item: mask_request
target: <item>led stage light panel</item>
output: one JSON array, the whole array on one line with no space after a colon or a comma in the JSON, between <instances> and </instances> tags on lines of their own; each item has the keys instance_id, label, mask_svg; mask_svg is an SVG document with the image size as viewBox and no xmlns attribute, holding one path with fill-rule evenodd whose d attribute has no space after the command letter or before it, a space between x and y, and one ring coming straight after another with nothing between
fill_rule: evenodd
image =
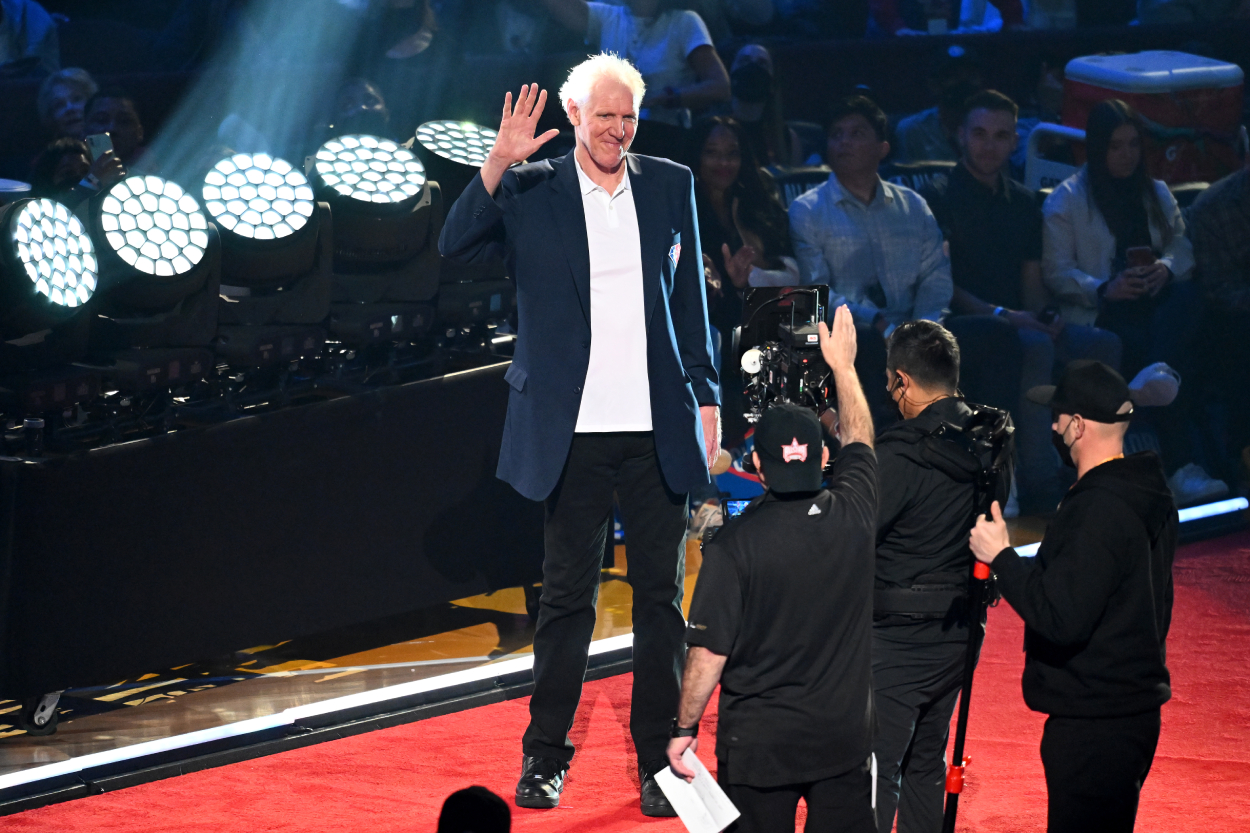
<instances>
[{"instance_id":1,"label":"led stage light panel","mask_svg":"<svg viewBox=\"0 0 1250 833\"><path fill-rule=\"evenodd\" d=\"M325 143L316 154L315 171L320 181L344 197L375 204L395 204L404 202L419 195L426 184L427 178L424 166L412 151L390 140L366 135L349 135L333 139Z\"/></svg>"},{"instance_id":2,"label":"led stage light panel","mask_svg":"<svg viewBox=\"0 0 1250 833\"><path fill-rule=\"evenodd\" d=\"M142 272L163 277L184 274L194 268L203 258L208 246L207 221L196 200L175 183L153 176L132 176L112 187L101 204L100 224L108 244L126 263Z\"/></svg>"},{"instance_id":3,"label":"led stage light panel","mask_svg":"<svg viewBox=\"0 0 1250 833\"><path fill-rule=\"evenodd\" d=\"M47 199L38 199L24 205L11 223L11 237L19 260L26 274L34 284L37 292L49 298L52 303L67 307L77 307L89 300L98 286L98 268L93 244L82 224L63 204Z\"/></svg>"},{"instance_id":4,"label":"led stage light panel","mask_svg":"<svg viewBox=\"0 0 1250 833\"><path fill-rule=\"evenodd\" d=\"M417 131L417 138L425 148L442 157L458 163L476 167L482 167L497 138L498 131L467 122L443 121L435 121L422 124Z\"/></svg>"},{"instance_id":5,"label":"led stage light panel","mask_svg":"<svg viewBox=\"0 0 1250 833\"><path fill-rule=\"evenodd\" d=\"M218 225L240 236L260 240L280 239L292 235L306 225L314 210L313 191L304 175L283 159L275 159L265 154L239 154L219 161L206 176L202 192L206 209Z\"/></svg>"}]
</instances>

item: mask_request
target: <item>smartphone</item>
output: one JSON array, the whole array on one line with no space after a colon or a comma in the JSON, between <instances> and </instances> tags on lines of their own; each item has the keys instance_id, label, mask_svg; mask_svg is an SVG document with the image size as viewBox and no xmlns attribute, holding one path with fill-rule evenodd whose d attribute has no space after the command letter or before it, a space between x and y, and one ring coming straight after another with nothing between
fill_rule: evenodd
<instances>
[{"instance_id":1,"label":"smartphone","mask_svg":"<svg viewBox=\"0 0 1250 833\"><path fill-rule=\"evenodd\" d=\"M752 500L725 500L723 503L726 517L731 517L741 513Z\"/></svg>"},{"instance_id":2,"label":"smartphone","mask_svg":"<svg viewBox=\"0 0 1250 833\"><path fill-rule=\"evenodd\" d=\"M106 133L87 135L84 140L88 147L93 162L99 158L103 153L114 149L110 134Z\"/></svg>"},{"instance_id":3,"label":"smartphone","mask_svg":"<svg viewBox=\"0 0 1250 833\"><path fill-rule=\"evenodd\" d=\"M1150 246L1138 246L1128 248L1125 253L1126 261L1129 267L1140 267L1149 266L1155 263L1157 259Z\"/></svg>"}]
</instances>

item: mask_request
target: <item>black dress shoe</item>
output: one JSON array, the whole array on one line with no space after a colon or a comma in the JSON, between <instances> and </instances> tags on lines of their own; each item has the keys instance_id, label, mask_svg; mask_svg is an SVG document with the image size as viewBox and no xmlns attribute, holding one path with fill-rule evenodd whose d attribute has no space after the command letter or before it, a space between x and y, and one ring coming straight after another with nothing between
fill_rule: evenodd
<instances>
[{"instance_id":1,"label":"black dress shoe","mask_svg":"<svg viewBox=\"0 0 1250 833\"><path fill-rule=\"evenodd\" d=\"M568 768L567 764L556 759L524 756L522 774L516 788L515 803L520 807L538 809L550 809L558 806Z\"/></svg>"},{"instance_id":2,"label":"black dress shoe","mask_svg":"<svg viewBox=\"0 0 1250 833\"><path fill-rule=\"evenodd\" d=\"M658 759L639 764L639 772L641 791L641 810L644 816L653 817L673 817L678 816L655 779L655 774L669 765L667 760Z\"/></svg>"}]
</instances>

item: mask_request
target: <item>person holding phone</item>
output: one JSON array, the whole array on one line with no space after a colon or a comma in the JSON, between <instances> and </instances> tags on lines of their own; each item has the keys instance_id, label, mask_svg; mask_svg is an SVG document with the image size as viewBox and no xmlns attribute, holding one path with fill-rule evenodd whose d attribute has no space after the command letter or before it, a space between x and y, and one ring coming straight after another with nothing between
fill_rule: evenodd
<instances>
[{"instance_id":1,"label":"person holding phone","mask_svg":"<svg viewBox=\"0 0 1250 833\"><path fill-rule=\"evenodd\" d=\"M1200 314L1200 301L1190 278L1195 261L1181 212L1166 184L1148 176L1143 150L1146 134L1137 113L1124 101L1109 99L1091 109L1086 128L1087 164L1057 187L1044 203L1043 280L1069 323L1091 324L1119 335L1123 345L1122 371L1135 392L1147 386L1150 376L1162 372L1154 363L1162 362L1185 375ZM1227 491L1226 485L1209 477L1194 461L1185 421L1188 403L1183 395L1170 408L1158 408L1150 415L1178 501L1182 504L1212 498Z\"/></svg>"}]
</instances>

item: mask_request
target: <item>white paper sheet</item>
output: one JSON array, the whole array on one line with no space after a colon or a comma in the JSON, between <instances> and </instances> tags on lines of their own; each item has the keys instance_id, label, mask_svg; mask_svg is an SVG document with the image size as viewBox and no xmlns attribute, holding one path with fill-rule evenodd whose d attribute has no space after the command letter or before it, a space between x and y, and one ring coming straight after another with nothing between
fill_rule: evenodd
<instances>
[{"instance_id":1,"label":"white paper sheet","mask_svg":"<svg viewBox=\"0 0 1250 833\"><path fill-rule=\"evenodd\" d=\"M694 753L687 749L683 754L682 763L696 773L694 781L690 783L677 776L667 767L656 774L656 781L690 833L719 833L739 817L740 813Z\"/></svg>"}]
</instances>

